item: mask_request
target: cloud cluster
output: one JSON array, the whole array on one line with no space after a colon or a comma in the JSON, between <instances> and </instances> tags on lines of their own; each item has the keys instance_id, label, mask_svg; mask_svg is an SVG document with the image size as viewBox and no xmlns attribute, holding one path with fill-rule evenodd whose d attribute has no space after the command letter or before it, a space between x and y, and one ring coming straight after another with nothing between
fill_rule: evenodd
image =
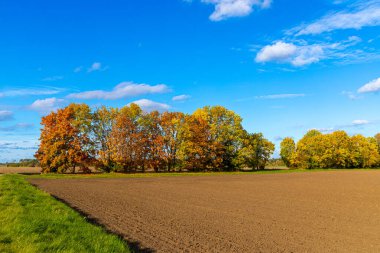
<instances>
[{"instance_id":1,"label":"cloud cluster","mask_svg":"<svg viewBox=\"0 0 380 253\"><path fill-rule=\"evenodd\" d=\"M97 90L69 94L67 98L82 99L99 99L114 100L123 98L136 96L148 94L153 94L169 92L171 90L164 84L153 85L143 84L138 84L131 82L123 82L118 85L111 91Z\"/></svg>"},{"instance_id":2,"label":"cloud cluster","mask_svg":"<svg viewBox=\"0 0 380 253\"><path fill-rule=\"evenodd\" d=\"M292 42L278 41L270 45L267 45L260 49L255 58L256 62L263 63L269 62L284 63L289 63L296 67L304 66L321 61L323 59L331 59L338 58L344 59L347 55L346 49L361 42L360 38L356 36L351 36L346 40L333 43L322 43L324 42L309 44L303 40L297 40Z\"/></svg>"},{"instance_id":3,"label":"cloud cluster","mask_svg":"<svg viewBox=\"0 0 380 253\"><path fill-rule=\"evenodd\" d=\"M367 120L361 119L356 119L358 120L354 120L350 123L342 125L338 125L334 127L324 128L313 128L321 132L327 133L335 131L342 129L353 128L361 128L361 127L375 123L375 122Z\"/></svg>"},{"instance_id":4,"label":"cloud cluster","mask_svg":"<svg viewBox=\"0 0 380 253\"><path fill-rule=\"evenodd\" d=\"M47 95L52 95L60 93L64 91L65 90L61 88L51 87L42 87L40 88L30 88L12 89L8 90L0 91L0 97L7 97L26 96Z\"/></svg>"},{"instance_id":5,"label":"cloud cluster","mask_svg":"<svg viewBox=\"0 0 380 253\"><path fill-rule=\"evenodd\" d=\"M29 109L39 112L43 114L50 113L51 111L55 111L64 105L65 101L64 99L58 99L54 97L53 98L39 99L33 102L29 107Z\"/></svg>"},{"instance_id":6,"label":"cloud cluster","mask_svg":"<svg viewBox=\"0 0 380 253\"><path fill-rule=\"evenodd\" d=\"M151 100L145 99L142 99L131 102L134 103L138 105L145 111L151 111L155 110L160 111L166 111L170 109L171 107L167 104L156 102L155 102Z\"/></svg>"},{"instance_id":7,"label":"cloud cluster","mask_svg":"<svg viewBox=\"0 0 380 253\"><path fill-rule=\"evenodd\" d=\"M240 17L249 15L253 11L254 7L261 8L261 9L270 7L271 3L271 0L202 0L203 3L212 4L215 6L214 12L209 16L210 20L215 21L219 21L233 17Z\"/></svg>"},{"instance_id":8,"label":"cloud cluster","mask_svg":"<svg viewBox=\"0 0 380 253\"><path fill-rule=\"evenodd\" d=\"M370 93L379 92L380 90L380 78L378 78L376 79L371 81L364 85L358 89L358 93Z\"/></svg>"},{"instance_id":9,"label":"cloud cluster","mask_svg":"<svg viewBox=\"0 0 380 253\"><path fill-rule=\"evenodd\" d=\"M0 131L8 132L12 132L18 130L23 130L30 129L34 127L34 125L29 123L20 123L16 124L8 126L2 126L0 127Z\"/></svg>"},{"instance_id":10,"label":"cloud cluster","mask_svg":"<svg viewBox=\"0 0 380 253\"><path fill-rule=\"evenodd\" d=\"M313 35L320 34L326 32L330 32L335 30L348 29L355 29L357 30L363 27L372 26L376 26L380 25L380 2L376 0L368 0L366 1L361 1L353 5L347 10L336 12L330 13L311 23L301 25L290 30L289 32L293 33L297 36L304 35Z\"/></svg>"},{"instance_id":11,"label":"cloud cluster","mask_svg":"<svg viewBox=\"0 0 380 253\"><path fill-rule=\"evenodd\" d=\"M370 121L366 120L362 120L358 119L360 120L354 120L351 125L354 126L360 126L370 124Z\"/></svg>"},{"instance_id":12,"label":"cloud cluster","mask_svg":"<svg viewBox=\"0 0 380 253\"><path fill-rule=\"evenodd\" d=\"M358 30L364 27L376 26L380 25L380 0L371 0L363 1L359 0L353 1L341 1L333 1L334 4L341 4L339 11L330 12L318 19L312 22L299 25L284 32L283 38L263 47L257 52L255 60L260 63L271 62L291 64L296 67L304 66L319 62L322 60L330 60L334 63L347 64L380 59L380 56L374 48L366 47L359 49L354 46L363 41L357 36L351 36L348 40L344 41L333 42L332 34L333 31L349 29L354 29ZM330 37L324 34L329 33Z\"/></svg>"},{"instance_id":13,"label":"cloud cluster","mask_svg":"<svg viewBox=\"0 0 380 253\"><path fill-rule=\"evenodd\" d=\"M0 141L0 150L35 150L39 148L35 145L35 141L11 141L13 142L5 141Z\"/></svg>"}]
</instances>

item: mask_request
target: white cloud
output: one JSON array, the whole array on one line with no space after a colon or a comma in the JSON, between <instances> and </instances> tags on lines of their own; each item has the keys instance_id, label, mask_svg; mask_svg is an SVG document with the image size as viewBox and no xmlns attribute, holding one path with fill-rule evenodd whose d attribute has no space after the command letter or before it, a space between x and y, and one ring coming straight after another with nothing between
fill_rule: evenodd
<instances>
[{"instance_id":1,"label":"white cloud","mask_svg":"<svg viewBox=\"0 0 380 253\"><path fill-rule=\"evenodd\" d=\"M99 62L95 62L88 68L88 72L91 72L98 71L102 70L102 64Z\"/></svg>"},{"instance_id":2,"label":"white cloud","mask_svg":"<svg viewBox=\"0 0 380 253\"><path fill-rule=\"evenodd\" d=\"M354 5L350 6L349 10L340 11L331 13L326 15L312 23L304 25L299 26L288 31L297 35L314 35L341 29L354 29L358 30L363 27L372 26L376 26L380 25L380 4L378 0L371 0L367 1L361 1Z\"/></svg>"},{"instance_id":3,"label":"white cloud","mask_svg":"<svg viewBox=\"0 0 380 253\"><path fill-rule=\"evenodd\" d=\"M214 21L218 21L226 19L232 17L240 17L249 15L253 10L254 7L263 8L268 8L271 4L271 0L202 0L203 3L212 4L215 6L214 12L209 16L210 20Z\"/></svg>"},{"instance_id":4,"label":"white cloud","mask_svg":"<svg viewBox=\"0 0 380 253\"><path fill-rule=\"evenodd\" d=\"M183 101L187 100L192 96L186 95L177 95L179 96L175 96L171 99L174 101Z\"/></svg>"},{"instance_id":5,"label":"white cloud","mask_svg":"<svg viewBox=\"0 0 380 253\"><path fill-rule=\"evenodd\" d=\"M39 99L33 102L29 107L29 109L45 114L46 113L50 113L51 111L55 111L61 107L62 107L65 102L65 100L63 99L58 99L54 97L53 98L41 99Z\"/></svg>"},{"instance_id":6,"label":"white cloud","mask_svg":"<svg viewBox=\"0 0 380 253\"><path fill-rule=\"evenodd\" d=\"M353 120L351 123L339 125L333 127L321 128L313 128L321 132L328 133L339 130L344 129L356 128L360 128L366 125L373 124L371 121L362 119L356 119L358 120Z\"/></svg>"},{"instance_id":7,"label":"white cloud","mask_svg":"<svg viewBox=\"0 0 380 253\"><path fill-rule=\"evenodd\" d=\"M324 50L322 46L317 44L315 45L296 45L292 43L288 43L281 41L279 41L274 44L265 46L257 53L255 61L262 63L269 62L290 63L294 66L302 66L317 62L322 58L324 54Z\"/></svg>"},{"instance_id":8,"label":"white cloud","mask_svg":"<svg viewBox=\"0 0 380 253\"><path fill-rule=\"evenodd\" d=\"M161 111L165 111L170 109L170 106L166 104L162 103L155 102L151 100L145 99L142 99L132 102L138 105L145 111L151 111L156 110Z\"/></svg>"},{"instance_id":9,"label":"white cloud","mask_svg":"<svg viewBox=\"0 0 380 253\"><path fill-rule=\"evenodd\" d=\"M87 72L89 73L97 71L104 71L109 68L108 67L108 66L103 67L103 64L100 62L95 62L90 65L92 66L87 67ZM78 73L83 71L85 68L83 66L80 66L76 67L73 71L74 73Z\"/></svg>"},{"instance_id":10,"label":"white cloud","mask_svg":"<svg viewBox=\"0 0 380 253\"><path fill-rule=\"evenodd\" d=\"M25 130L30 129L34 127L34 125L29 123L19 123L14 125L8 126L4 126L0 127L0 131L9 132L11 132L19 130Z\"/></svg>"},{"instance_id":11,"label":"white cloud","mask_svg":"<svg viewBox=\"0 0 380 253\"><path fill-rule=\"evenodd\" d=\"M362 41L358 36L351 36L346 40L334 43L321 43L309 44L303 40L299 40L291 42L278 41L271 45L264 46L257 54L255 60L260 63L270 62L285 63L289 63L296 67L304 66L319 62L323 59L335 59L344 60L350 57L354 57L346 49Z\"/></svg>"},{"instance_id":12,"label":"white cloud","mask_svg":"<svg viewBox=\"0 0 380 253\"><path fill-rule=\"evenodd\" d=\"M379 92L380 90L380 78L378 78L376 79L371 81L360 88L358 89L358 93L368 93Z\"/></svg>"},{"instance_id":13,"label":"white cloud","mask_svg":"<svg viewBox=\"0 0 380 253\"><path fill-rule=\"evenodd\" d=\"M279 61L287 60L287 59L295 54L297 50L297 46L291 43L286 43L282 41L279 41L275 43L276 44L266 46L259 51L256 57L256 61L258 62Z\"/></svg>"},{"instance_id":14,"label":"white cloud","mask_svg":"<svg viewBox=\"0 0 380 253\"><path fill-rule=\"evenodd\" d=\"M298 66L302 66L307 65L318 62L324 57L324 51L323 46L319 45L310 45L306 46L300 46L298 47L298 51L294 58L291 60L291 64L298 67Z\"/></svg>"},{"instance_id":15,"label":"white cloud","mask_svg":"<svg viewBox=\"0 0 380 253\"><path fill-rule=\"evenodd\" d=\"M255 99L278 99L293 98L304 97L307 95L303 94L275 94L271 95L257 96L256 95Z\"/></svg>"},{"instance_id":16,"label":"white cloud","mask_svg":"<svg viewBox=\"0 0 380 253\"><path fill-rule=\"evenodd\" d=\"M237 102L243 102L252 100L257 99L261 100L265 100L284 99L290 99L295 98L304 97L307 95L305 94L294 94L288 93L290 94L275 94L258 96L243 98L235 100ZM272 108L278 109L283 108L283 106L272 106Z\"/></svg>"},{"instance_id":17,"label":"white cloud","mask_svg":"<svg viewBox=\"0 0 380 253\"><path fill-rule=\"evenodd\" d=\"M0 121L2 121L11 120L13 117L13 112L5 110L0 110Z\"/></svg>"},{"instance_id":18,"label":"white cloud","mask_svg":"<svg viewBox=\"0 0 380 253\"><path fill-rule=\"evenodd\" d=\"M111 91L97 90L69 94L67 98L86 99L103 99L112 100L142 95L148 94L163 93L171 91L165 84L152 85L144 84L138 84L131 82L123 82L118 85Z\"/></svg>"},{"instance_id":19,"label":"white cloud","mask_svg":"<svg viewBox=\"0 0 380 253\"><path fill-rule=\"evenodd\" d=\"M8 97L25 96L44 95L51 95L60 93L64 91L64 89L52 87L46 87L44 88L25 88L15 89L0 91L0 97Z\"/></svg>"},{"instance_id":20,"label":"white cloud","mask_svg":"<svg viewBox=\"0 0 380 253\"><path fill-rule=\"evenodd\" d=\"M316 130L323 133L329 133L334 131L334 128L333 127L330 127L326 128L315 128L311 130Z\"/></svg>"},{"instance_id":21,"label":"white cloud","mask_svg":"<svg viewBox=\"0 0 380 253\"><path fill-rule=\"evenodd\" d=\"M362 120L358 119L360 120L355 120L352 122L352 126L358 126L370 124L371 123L367 120Z\"/></svg>"},{"instance_id":22,"label":"white cloud","mask_svg":"<svg viewBox=\"0 0 380 253\"><path fill-rule=\"evenodd\" d=\"M0 150L27 150L31 149L35 150L38 149L37 145L36 140L15 140L7 141L1 140L0 143ZM6 154L13 154L13 152L9 152Z\"/></svg>"}]
</instances>

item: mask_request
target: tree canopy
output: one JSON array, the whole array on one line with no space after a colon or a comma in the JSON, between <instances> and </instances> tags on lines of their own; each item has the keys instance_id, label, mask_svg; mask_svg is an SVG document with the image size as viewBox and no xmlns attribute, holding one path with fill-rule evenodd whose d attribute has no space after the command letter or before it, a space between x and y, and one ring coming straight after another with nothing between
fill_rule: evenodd
<instances>
[{"instance_id":1,"label":"tree canopy","mask_svg":"<svg viewBox=\"0 0 380 253\"><path fill-rule=\"evenodd\" d=\"M39 149L35 156L40 162L44 172L56 172L60 173L75 172L77 167L86 172L91 165L107 172L116 171L131 172L158 171L227 171L238 170L242 168L259 169L264 169L266 164L274 150L274 144L265 139L261 133L255 134L249 134L243 129L241 117L234 112L221 106L208 106L198 109L192 114L186 114L179 112L145 112L137 105L133 103L120 109L101 107L92 112L86 104L72 104L42 118L42 126Z\"/></svg>"},{"instance_id":2,"label":"tree canopy","mask_svg":"<svg viewBox=\"0 0 380 253\"><path fill-rule=\"evenodd\" d=\"M320 168L368 168L375 167L380 165L380 156L379 151L380 145L378 135L374 138L367 138L361 135L350 136L344 131L337 131L327 134L323 134L316 130L311 130L295 144L293 138L286 138L282 140L280 155L286 165L292 168L303 168L307 169Z\"/></svg>"}]
</instances>

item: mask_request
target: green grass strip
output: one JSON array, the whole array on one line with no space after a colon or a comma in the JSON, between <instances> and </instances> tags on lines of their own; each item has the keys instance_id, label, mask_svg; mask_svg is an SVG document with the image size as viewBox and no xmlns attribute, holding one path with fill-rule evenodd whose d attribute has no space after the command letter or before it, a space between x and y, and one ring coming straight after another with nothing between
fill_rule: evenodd
<instances>
[{"instance_id":1,"label":"green grass strip","mask_svg":"<svg viewBox=\"0 0 380 253\"><path fill-rule=\"evenodd\" d=\"M164 177L194 176L217 176L240 175L269 174L294 173L308 173L315 172L338 171L366 171L379 170L379 168L363 168L361 169L312 169L308 170L304 169L268 169L264 170L252 171L220 172L161 172L157 173L153 172L143 173L117 173L113 172L109 173L79 174L62 174L52 173L33 175L27 176L30 178L57 179L85 179L108 178L141 178Z\"/></svg>"},{"instance_id":2,"label":"green grass strip","mask_svg":"<svg viewBox=\"0 0 380 253\"><path fill-rule=\"evenodd\" d=\"M129 252L128 246L119 238L106 232L103 228L92 224L86 221L86 219L66 205L56 200L48 194L39 190L27 182L23 176L13 175L4 175L0 177L0 252L71 252L75 253L82 252Z\"/></svg>"}]
</instances>

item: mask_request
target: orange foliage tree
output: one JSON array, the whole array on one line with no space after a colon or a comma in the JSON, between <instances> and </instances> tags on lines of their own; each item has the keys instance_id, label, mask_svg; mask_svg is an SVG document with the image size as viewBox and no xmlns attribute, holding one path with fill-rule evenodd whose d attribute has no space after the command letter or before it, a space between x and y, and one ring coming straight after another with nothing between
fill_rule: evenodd
<instances>
[{"instance_id":1,"label":"orange foliage tree","mask_svg":"<svg viewBox=\"0 0 380 253\"><path fill-rule=\"evenodd\" d=\"M93 157L93 146L90 140L89 135L91 121L90 108L86 105L72 104L65 108L52 113L42 118L42 127L40 141L40 146L36 154L36 157L40 162L43 172L57 172L61 173L70 172L75 173L76 168L78 167L84 171L88 171L87 165L90 164Z\"/></svg>"},{"instance_id":2,"label":"orange foliage tree","mask_svg":"<svg viewBox=\"0 0 380 253\"><path fill-rule=\"evenodd\" d=\"M163 156L164 164L169 172L177 167L181 168L180 151L183 144L184 139L185 125L185 115L180 112L164 112L161 116L161 125L163 140Z\"/></svg>"},{"instance_id":3,"label":"orange foliage tree","mask_svg":"<svg viewBox=\"0 0 380 253\"><path fill-rule=\"evenodd\" d=\"M111 131L109 141L109 146L111 150L111 159L115 161L119 167L121 167L124 172L130 172L137 169L143 165L144 155L143 145L144 140L141 138L143 137L140 125L140 119L142 114L142 110L139 106L135 104L131 104L130 106L125 106L117 113L114 124Z\"/></svg>"}]
</instances>

